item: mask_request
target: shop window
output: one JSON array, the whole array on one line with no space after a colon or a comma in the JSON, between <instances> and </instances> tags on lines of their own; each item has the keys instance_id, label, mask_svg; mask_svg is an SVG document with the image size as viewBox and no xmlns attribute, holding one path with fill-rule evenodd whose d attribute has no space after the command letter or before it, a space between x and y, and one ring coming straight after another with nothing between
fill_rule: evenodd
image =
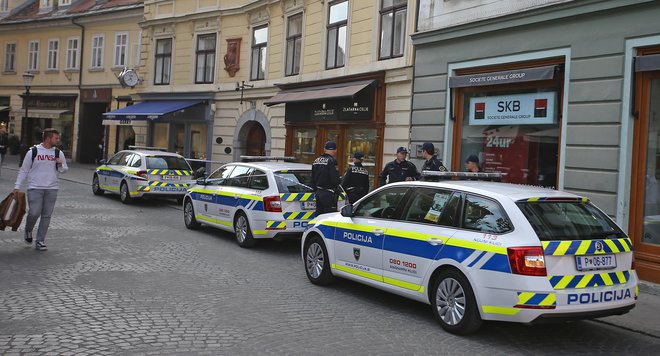
<instances>
[{"instance_id":1,"label":"shop window","mask_svg":"<svg viewBox=\"0 0 660 356\"><path fill-rule=\"evenodd\" d=\"M208 126L207 124L190 124L190 157L196 159L207 160L206 147L206 142Z\"/></svg>"},{"instance_id":2,"label":"shop window","mask_svg":"<svg viewBox=\"0 0 660 356\"><path fill-rule=\"evenodd\" d=\"M267 25L253 29L252 53L251 62L251 80L263 80L265 77L266 65L267 51L268 29Z\"/></svg>"},{"instance_id":3,"label":"shop window","mask_svg":"<svg viewBox=\"0 0 660 356\"><path fill-rule=\"evenodd\" d=\"M292 154L299 162L311 164L317 156L316 151L316 144L317 130L313 128L296 128L293 133L293 141Z\"/></svg>"},{"instance_id":4,"label":"shop window","mask_svg":"<svg viewBox=\"0 0 660 356\"><path fill-rule=\"evenodd\" d=\"M169 148L169 123L155 123L153 126L153 135L152 133L153 141L153 146L161 148Z\"/></svg>"},{"instance_id":5,"label":"shop window","mask_svg":"<svg viewBox=\"0 0 660 356\"><path fill-rule=\"evenodd\" d=\"M156 41L155 68L154 85L165 85L170 83L171 64L172 50L172 41L171 37L166 39L160 39Z\"/></svg>"},{"instance_id":6,"label":"shop window","mask_svg":"<svg viewBox=\"0 0 660 356\"><path fill-rule=\"evenodd\" d=\"M380 43L379 52L379 59L386 59L403 56L406 30L407 0L382 0L380 13L381 23Z\"/></svg>"},{"instance_id":7,"label":"shop window","mask_svg":"<svg viewBox=\"0 0 660 356\"><path fill-rule=\"evenodd\" d=\"M196 62L195 83L198 84L213 83L214 74L216 43L216 34L210 34L206 35L199 35L197 39Z\"/></svg>"},{"instance_id":8,"label":"shop window","mask_svg":"<svg viewBox=\"0 0 660 356\"><path fill-rule=\"evenodd\" d=\"M326 62L326 69L339 68L345 65L347 34L348 2L347 0L330 2L328 14L327 35Z\"/></svg>"},{"instance_id":9,"label":"shop window","mask_svg":"<svg viewBox=\"0 0 660 356\"><path fill-rule=\"evenodd\" d=\"M285 69L285 75L287 76L299 74L300 69L302 34L302 14L297 14L288 18L287 25L286 50Z\"/></svg>"}]
</instances>

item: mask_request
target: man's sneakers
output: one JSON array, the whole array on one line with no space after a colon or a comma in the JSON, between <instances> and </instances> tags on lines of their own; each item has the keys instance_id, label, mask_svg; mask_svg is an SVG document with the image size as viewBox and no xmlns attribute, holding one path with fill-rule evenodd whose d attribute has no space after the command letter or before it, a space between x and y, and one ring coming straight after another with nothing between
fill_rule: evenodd
<instances>
[{"instance_id":1,"label":"man's sneakers","mask_svg":"<svg viewBox=\"0 0 660 356\"><path fill-rule=\"evenodd\" d=\"M24 239L27 244L31 244L33 242L32 233L32 232L25 231L25 234Z\"/></svg>"},{"instance_id":2,"label":"man's sneakers","mask_svg":"<svg viewBox=\"0 0 660 356\"><path fill-rule=\"evenodd\" d=\"M46 251L47 249L47 245L46 247L45 243L37 241L35 245L35 249L38 251Z\"/></svg>"}]
</instances>

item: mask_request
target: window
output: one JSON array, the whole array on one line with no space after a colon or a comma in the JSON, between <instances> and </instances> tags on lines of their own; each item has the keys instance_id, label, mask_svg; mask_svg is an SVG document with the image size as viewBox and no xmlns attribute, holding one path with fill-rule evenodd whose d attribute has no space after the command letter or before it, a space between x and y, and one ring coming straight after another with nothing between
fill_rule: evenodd
<instances>
[{"instance_id":1,"label":"window","mask_svg":"<svg viewBox=\"0 0 660 356\"><path fill-rule=\"evenodd\" d=\"M269 185L268 182L268 178L265 172L258 170L254 170L252 173L251 180L250 178L249 188L257 190L264 190L268 189Z\"/></svg>"},{"instance_id":2,"label":"window","mask_svg":"<svg viewBox=\"0 0 660 356\"><path fill-rule=\"evenodd\" d=\"M59 5L64 6L70 5L71 4L71 0L59 0Z\"/></svg>"},{"instance_id":3,"label":"window","mask_svg":"<svg viewBox=\"0 0 660 356\"><path fill-rule=\"evenodd\" d=\"M59 47L59 40L55 39L56 40L49 40L48 47L48 56L47 69L50 70L54 70L58 69Z\"/></svg>"},{"instance_id":4,"label":"window","mask_svg":"<svg viewBox=\"0 0 660 356\"><path fill-rule=\"evenodd\" d=\"M463 228L473 230L489 233L504 233L513 229L507 217L500 206L493 201L482 197L467 195L465 202L465 206L463 214Z\"/></svg>"},{"instance_id":5,"label":"window","mask_svg":"<svg viewBox=\"0 0 660 356\"><path fill-rule=\"evenodd\" d=\"M225 181L225 185L236 187L241 187L246 188L248 186L250 175L254 168L243 166L236 166L229 177L230 178Z\"/></svg>"},{"instance_id":6,"label":"window","mask_svg":"<svg viewBox=\"0 0 660 356\"><path fill-rule=\"evenodd\" d=\"M395 213L399 205L409 189L405 187L396 187L393 188L382 190L365 198L361 201L359 206L354 209L354 213L356 217L366 217L391 219L395 217Z\"/></svg>"},{"instance_id":7,"label":"window","mask_svg":"<svg viewBox=\"0 0 660 356\"><path fill-rule=\"evenodd\" d=\"M79 42L80 42L79 38L68 38L67 43L66 67L66 69L78 69L78 58Z\"/></svg>"},{"instance_id":8,"label":"window","mask_svg":"<svg viewBox=\"0 0 660 356\"><path fill-rule=\"evenodd\" d=\"M172 38L166 39L160 39L156 41L155 65L155 69L154 84L159 85L170 84L171 61L172 51Z\"/></svg>"},{"instance_id":9,"label":"window","mask_svg":"<svg viewBox=\"0 0 660 356\"><path fill-rule=\"evenodd\" d=\"M92 37L91 61L91 68L103 68L104 36L102 35L96 35Z\"/></svg>"},{"instance_id":10,"label":"window","mask_svg":"<svg viewBox=\"0 0 660 356\"><path fill-rule=\"evenodd\" d=\"M118 165L119 163L127 153L123 152L122 152L115 154L113 157L108 160L107 165Z\"/></svg>"},{"instance_id":11,"label":"window","mask_svg":"<svg viewBox=\"0 0 660 356\"><path fill-rule=\"evenodd\" d=\"M8 4L9 0L0 0L0 12L7 12L8 10Z\"/></svg>"},{"instance_id":12,"label":"window","mask_svg":"<svg viewBox=\"0 0 660 356\"><path fill-rule=\"evenodd\" d=\"M180 170L190 170L190 167L187 162L183 157L175 156L151 156L146 158L146 169L157 169Z\"/></svg>"},{"instance_id":13,"label":"window","mask_svg":"<svg viewBox=\"0 0 660 356\"><path fill-rule=\"evenodd\" d=\"M232 171L234 167L235 166L225 166L220 168L214 172L208 177L206 181L208 184L217 185L221 185L223 182L229 175Z\"/></svg>"},{"instance_id":14,"label":"window","mask_svg":"<svg viewBox=\"0 0 660 356\"><path fill-rule=\"evenodd\" d=\"M441 217L443 214L456 216L456 204L448 204L453 192L427 188L420 188L414 190L410 199L408 199L409 203L403 214L403 220L414 222L436 224L440 223ZM452 211L444 211L446 210L454 210Z\"/></svg>"},{"instance_id":15,"label":"window","mask_svg":"<svg viewBox=\"0 0 660 356\"><path fill-rule=\"evenodd\" d=\"M302 14L297 14L288 18L286 44L285 73L287 76L299 74L300 70L301 49L302 35Z\"/></svg>"},{"instance_id":16,"label":"window","mask_svg":"<svg viewBox=\"0 0 660 356\"><path fill-rule=\"evenodd\" d=\"M278 189L281 194L290 193L304 193L313 192L311 185L312 178L311 171L293 171L289 170L284 172L282 171L274 173L275 179Z\"/></svg>"},{"instance_id":17,"label":"window","mask_svg":"<svg viewBox=\"0 0 660 356\"><path fill-rule=\"evenodd\" d=\"M343 67L345 63L345 58L347 26L348 6L348 0L330 3L329 9L327 32L326 70L334 68Z\"/></svg>"},{"instance_id":18,"label":"window","mask_svg":"<svg viewBox=\"0 0 660 356\"><path fill-rule=\"evenodd\" d=\"M15 68L16 56L16 43L10 42L9 42L5 44L5 56L4 71L7 72L13 72L17 69Z\"/></svg>"},{"instance_id":19,"label":"window","mask_svg":"<svg viewBox=\"0 0 660 356\"><path fill-rule=\"evenodd\" d=\"M197 40L196 63L195 83L199 84L208 83L213 83L214 74L216 39L216 34L210 34L208 35L202 35L198 36Z\"/></svg>"},{"instance_id":20,"label":"window","mask_svg":"<svg viewBox=\"0 0 660 356\"><path fill-rule=\"evenodd\" d=\"M127 33L117 33L115 36L115 44L114 59L113 66L117 67L126 66L127 64L128 35Z\"/></svg>"},{"instance_id":21,"label":"window","mask_svg":"<svg viewBox=\"0 0 660 356\"><path fill-rule=\"evenodd\" d=\"M266 62L268 31L268 26L263 26L253 29L253 34L251 66L251 80L262 80L265 78Z\"/></svg>"},{"instance_id":22,"label":"window","mask_svg":"<svg viewBox=\"0 0 660 356\"><path fill-rule=\"evenodd\" d=\"M386 59L403 56L404 48L406 29L407 0L382 0L380 13L381 21L381 25L379 59Z\"/></svg>"},{"instance_id":23,"label":"window","mask_svg":"<svg viewBox=\"0 0 660 356\"><path fill-rule=\"evenodd\" d=\"M38 70L39 60L39 41L31 41L29 42L28 53L28 70L33 71L34 71Z\"/></svg>"}]
</instances>

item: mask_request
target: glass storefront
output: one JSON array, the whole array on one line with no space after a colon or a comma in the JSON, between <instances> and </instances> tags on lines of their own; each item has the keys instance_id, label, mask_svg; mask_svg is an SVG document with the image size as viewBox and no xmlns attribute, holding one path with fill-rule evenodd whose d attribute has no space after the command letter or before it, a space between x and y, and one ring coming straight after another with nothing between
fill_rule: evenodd
<instances>
[{"instance_id":1,"label":"glass storefront","mask_svg":"<svg viewBox=\"0 0 660 356\"><path fill-rule=\"evenodd\" d=\"M206 139L208 135L208 126L205 124L190 124L190 145L191 143L190 152L190 158L205 160L207 159L206 146Z\"/></svg>"},{"instance_id":2,"label":"glass storefront","mask_svg":"<svg viewBox=\"0 0 660 356\"><path fill-rule=\"evenodd\" d=\"M293 130L292 155L300 162L310 164L317 158L316 149L316 144L317 130L314 128L297 128Z\"/></svg>"},{"instance_id":3,"label":"glass storefront","mask_svg":"<svg viewBox=\"0 0 660 356\"><path fill-rule=\"evenodd\" d=\"M169 123L155 123L153 126L152 137L153 143L153 147L169 148Z\"/></svg>"},{"instance_id":4,"label":"glass storefront","mask_svg":"<svg viewBox=\"0 0 660 356\"><path fill-rule=\"evenodd\" d=\"M346 162L351 162L351 158L354 152L361 152L364 156L362 165L369 171L369 176L373 178L379 173L375 171L377 148L376 144L377 138L377 129L361 128L346 128L345 150ZM373 189L374 180L370 179L370 190Z\"/></svg>"},{"instance_id":5,"label":"glass storefront","mask_svg":"<svg viewBox=\"0 0 660 356\"><path fill-rule=\"evenodd\" d=\"M650 97L649 104L648 127L648 132L646 152L646 167L644 189L643 227L642 242L651 244L660 245L660 187L658 183L660 179L660 90L660 79L651 79L649 85Z\"/></svg>"}]
</instances>

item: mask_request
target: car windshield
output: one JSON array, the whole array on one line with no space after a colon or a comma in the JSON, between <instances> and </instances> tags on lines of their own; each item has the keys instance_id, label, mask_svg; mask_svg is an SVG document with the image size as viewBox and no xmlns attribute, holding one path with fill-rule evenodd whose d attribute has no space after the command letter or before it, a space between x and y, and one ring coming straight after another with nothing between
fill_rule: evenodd
<instances>
[{"instance_id":1,"label":"car windshield","mask_svg":"<svg viewBox=\"0 0 660 356\"><path fill-rule=\"evenodd\" d=\"M275 179L280 193L306 193L313 192L311 185L311 171L280 171L274 173Z\"/></svg>"},{"instance_id":2,"label":"car windshield","mask_svg":"<svg viewBox=\"0 0 660 356\"><path fill-rule=\"evenodd\" d=\"M611 219L590 203L562 201L540 201L538 202L518 202L517 204L535 231L541 241L562 240L614 239L627 237Z\"/></svg>"},{"instance_id":3,"label":"car windshield","mask_svg":"<svg viewBox=\"0 0 660 356\"><path fill-rule=\"evenodd\" d=\"M148 169L158 169L181 170L191 170L190 166L184 158L179 156L147 156L146 167Z\"/></svg>"}]
</instances>

